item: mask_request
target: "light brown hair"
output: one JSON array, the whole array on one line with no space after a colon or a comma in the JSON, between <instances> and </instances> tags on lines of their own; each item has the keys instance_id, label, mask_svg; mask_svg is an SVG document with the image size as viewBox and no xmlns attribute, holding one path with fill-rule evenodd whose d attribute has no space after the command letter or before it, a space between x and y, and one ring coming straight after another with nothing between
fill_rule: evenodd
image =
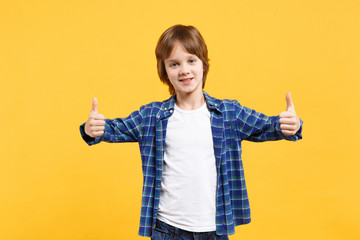
<instances>
[{"instance_id":1,"label":"light brown hair","mask_svg":"<svg viewBox=\"0 0 360 240\"><path fill-rule=\"evenodd\" d=\"M180 42L188 53L196 55L203 63L203 80L202 87L204 88L207 75L209 68L209 63L207 47L203 38L200 33L196 28L192 26L178 25L174 25L166 30L160 37L157 44L155 51L156 56L157 60L157 68L159 77L162 82L169 86L169 91L171 95L175 94L175 90L168 78L166 71L164 62L170 55L176 42Z\"/></svg>"}]
</instances>

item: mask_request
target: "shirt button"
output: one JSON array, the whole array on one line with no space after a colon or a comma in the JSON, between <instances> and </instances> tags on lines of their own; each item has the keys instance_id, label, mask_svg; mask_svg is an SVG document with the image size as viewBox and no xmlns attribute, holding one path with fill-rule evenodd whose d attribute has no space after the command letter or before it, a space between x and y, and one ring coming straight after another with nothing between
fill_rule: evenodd
<instances>
[{"instance_id":1,"label":"shirt button","mask_svg":"<svg viewBox=\"0 0 360 240\"><path fill-rule=\"evenodd\" d=\"M174 112L172 111L174 110L170 110L170 113Z\"/></svg>"},{"instance_id":2,"label":"shirt button","mask_svg":"<svg viewBox=\"0 0 360 240\"><path fill-rule=\"evenodd\" d=\"M167 108L164 109L167 110Z\"/></svg>"}]
</instances>

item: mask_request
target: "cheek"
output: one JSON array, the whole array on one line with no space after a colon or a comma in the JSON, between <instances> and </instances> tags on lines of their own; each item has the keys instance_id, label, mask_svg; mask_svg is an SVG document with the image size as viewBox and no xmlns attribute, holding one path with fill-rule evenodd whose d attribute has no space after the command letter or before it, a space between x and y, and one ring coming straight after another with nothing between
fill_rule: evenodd
<instances>
[{"instance_id":1,"label":"cheek","mask_svg":"<svg viewBox=\"0 0 360 240\"><path fill-rule=\"evenodd\" d=\"M176 77L177 76L177 72L174 70L168 69L170 70L165 71L167 72L167 75L169 79L172 78Z\"/></svg>"},{"instance_id":2,"label":"cheek","mask_svg":"<svg viewBox=\"0 0 360 240\"><path fill-rule=\"evenodd\" d=\"M167 71L167 78L170 82L172 85L175 78L175 74L174 71Z\"/></svg>"},{"instance_id":3,"label":"cheek","mask_svg":"<svg viewBox=\"0 0 360 240\"><path fill-rule=\"evenodd\" d=\"M198 71L200 74L200 71L202 75L205 71L204 67L202 63L202 61L200 65L198 68L199 69Z\"/></svg>"},{"instance_id":4,"label":"cheek","mask_svg":"<svg viewBox=\"0 0 360 240\"><path fill-rule=\"evenodd\" d=\"M165 67L166 76L167 74L167 78L168 80L171 76L171 72L166 68Z\"/></svg>"},{"instance_id":5,"label":"cheek","mask_svg":"<svg viewBox=\"0 0 360 240\"><path fill-rule=\"evenodd\" d=\"M198 74L199 75L203 76L205 70L204 70L202 66L200 69L199 67Z\"/></svg>"}]
</instances>

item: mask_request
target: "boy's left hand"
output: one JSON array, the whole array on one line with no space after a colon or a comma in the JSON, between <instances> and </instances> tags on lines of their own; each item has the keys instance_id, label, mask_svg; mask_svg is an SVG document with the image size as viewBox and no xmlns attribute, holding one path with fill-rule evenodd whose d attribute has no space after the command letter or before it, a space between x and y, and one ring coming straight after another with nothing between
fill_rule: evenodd
<instances>
[{"instance_id":1,"label":"boy's left hand","mask_svg":"<svg viewBox=\"0 0 360 240\"><path fill-rule=\"evenodd\" d=\"M300 120L295 111L295 108L292 101L290 92L289 91L286 95L287 108L285 112L280 113L279 118L280 116L280 121L279 119L281 129L283 134L292 136L296 134L296 133L300 128Z\"/></svg>"}]
</instances>

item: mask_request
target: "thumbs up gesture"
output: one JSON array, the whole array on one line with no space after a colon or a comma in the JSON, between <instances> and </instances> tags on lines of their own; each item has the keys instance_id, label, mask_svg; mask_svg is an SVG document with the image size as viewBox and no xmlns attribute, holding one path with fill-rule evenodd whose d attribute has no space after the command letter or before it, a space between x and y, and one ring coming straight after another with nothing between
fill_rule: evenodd
<instances>
[{"instance_id":1,"label":"thumbs up gesture","mask_svg":"<svg viewBox=\"0 0 360 240\"><path fill-rule=\"evenodd\" d=\"M300 120L298 116L296 114L294 105L291 98L291 94L289 91L286 95L287 108L285 112L280 113L279 118L280 116L280 121L279 119L281 129L283 134L292 136L296 134L300 127Z\"/></svg>"},{"instance_id":2,"label":"thumbs up gesture","mask_svg":"<svg viewBox=\"0 0 360 240\"><path fill-rule=\"evenodd\" d=\"M89 117L85 125L85 133L91 137L94 137L92 138L98 137L104 134L105 124L105 117L101 114L98 113L98 108L97 110L98 104L98 102L96 98L94 97L92 101L92 109L91 109Z\"/></svg>"}]
</instances>

